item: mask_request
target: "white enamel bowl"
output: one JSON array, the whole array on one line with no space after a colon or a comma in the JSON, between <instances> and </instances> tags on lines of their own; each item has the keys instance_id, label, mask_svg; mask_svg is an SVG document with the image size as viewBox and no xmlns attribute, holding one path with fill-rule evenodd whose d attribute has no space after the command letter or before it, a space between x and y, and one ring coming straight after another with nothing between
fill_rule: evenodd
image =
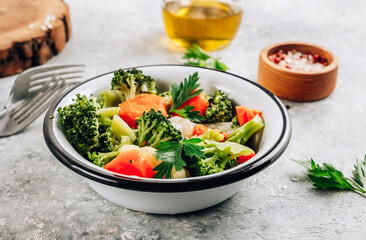
<instances>
[{"instance_id":1,"label":"white enamel bowl","mask_svg":"<svg viewBox=\"0 0 366 240\"><path fill-rule=\"evenodd\" d=\"M88 95L93 94L97 97L102 90L109 88L113 73L107 73L86 81L65 94L61 99L54 102L45 116L44 127L44 137L49 148L56 158L67 167L86 178L90 187L105 198L117 204L133 210L151 213L166 214L174 214L195 211L215 205L229 198L239 190L246 178L264 169L281 156L290 141L291 131L291 125L288 113L283 104L271 93L259 85L251 81L233 74L210 69L179 65L154 65L137 67L145 74L151 76L158 81L160 91L167 90L172 83L181 81L190 74L199 73L201 86L206 93L212 94L215 90L220 89L238 104L261 110L263 114L265 125L257 154L250 160L232 169L219 173L211 175L181 179L150 179L124 175L110 172L91 163L76 152L66 139L58 122L57 108L70 104L77 93ZM50 116L55 116L51 120Z\"/></svg>"}]
</instances>

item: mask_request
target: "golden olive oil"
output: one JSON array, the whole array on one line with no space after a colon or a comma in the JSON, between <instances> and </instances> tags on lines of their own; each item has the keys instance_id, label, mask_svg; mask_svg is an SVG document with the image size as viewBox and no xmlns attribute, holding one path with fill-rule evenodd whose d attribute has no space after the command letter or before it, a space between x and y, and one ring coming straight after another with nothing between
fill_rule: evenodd
<instances>
[{"instance_id":1,"label":"golden olive oil","mask_svg":"<svg viewBox=\"0 0 366 240\"><path fill-rule=\"evenodd\" d=\"M239 27L241 20L243 11L240 7L215 0L191 0L189 5L181 5L181 1L167 1L163 7L163 16L166 30L169 37L178 44L186 48L190 47L194 43L198 45L205 50L213 50L221 48L227 45L234 37Z\"/></svg>"}]
</instances>

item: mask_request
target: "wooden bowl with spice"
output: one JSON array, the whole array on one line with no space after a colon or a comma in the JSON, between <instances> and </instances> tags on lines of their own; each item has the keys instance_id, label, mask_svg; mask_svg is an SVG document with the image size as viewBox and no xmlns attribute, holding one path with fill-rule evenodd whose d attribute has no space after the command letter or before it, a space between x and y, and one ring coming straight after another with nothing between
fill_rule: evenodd
<instances>
[{"instance_id":1,"label":"wooden bowl with spice","mask_svg":"<svg viewBox=\"0 0 366 240\"><path fill-rule=\"evenodd\" d=\"M261 51L259 59L258 76L258 83L272 92L280 98L295 101L312 101L324 98L331 94L335 87L336 83L338 68L338 61L336 56L328 50L322 47L313 44L301 42L284 42L268 46Z\"/></svg>"}]
</instances>

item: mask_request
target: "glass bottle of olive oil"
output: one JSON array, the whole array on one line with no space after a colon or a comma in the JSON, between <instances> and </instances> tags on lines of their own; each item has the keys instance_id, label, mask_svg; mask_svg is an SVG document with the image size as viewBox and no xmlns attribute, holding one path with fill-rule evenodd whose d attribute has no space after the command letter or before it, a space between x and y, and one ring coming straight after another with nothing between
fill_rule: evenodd
<instances>
[{"instance_id":1,"label":"glass bottle of olive oil","mask_svg":"<svg viewBox=\"0 0 366 240\"><path fill-rule=\"evenodd\" d=\"M215 50L227 46L234 37L237 31L241 21L243 10L239 5L232 2L239 2L237 1L209 0L172 0L168 1L163 1L163 18L168 36L176 43L186 48L190 47L194 43L198 45L205 50Z\"/></svg>"}]
</instances>

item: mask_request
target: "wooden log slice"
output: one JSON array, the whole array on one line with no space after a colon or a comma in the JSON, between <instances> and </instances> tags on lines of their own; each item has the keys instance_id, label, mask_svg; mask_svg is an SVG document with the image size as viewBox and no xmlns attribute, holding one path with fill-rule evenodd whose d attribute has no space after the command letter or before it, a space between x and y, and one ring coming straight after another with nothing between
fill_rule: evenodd
<instances>
[{"instance_id":1,"label":"wooden log slice","mask_svg":"<svg viewBox=\"0 0 366 240\"><path fill-rule=\"evenodd\" d=\"M68 6L61 0L0 0L0 77L2 77L18 73L30 67L42 64L49 60L53 56L62 51L71 35L71 26Z\"/></svg>"}]
</instances>

